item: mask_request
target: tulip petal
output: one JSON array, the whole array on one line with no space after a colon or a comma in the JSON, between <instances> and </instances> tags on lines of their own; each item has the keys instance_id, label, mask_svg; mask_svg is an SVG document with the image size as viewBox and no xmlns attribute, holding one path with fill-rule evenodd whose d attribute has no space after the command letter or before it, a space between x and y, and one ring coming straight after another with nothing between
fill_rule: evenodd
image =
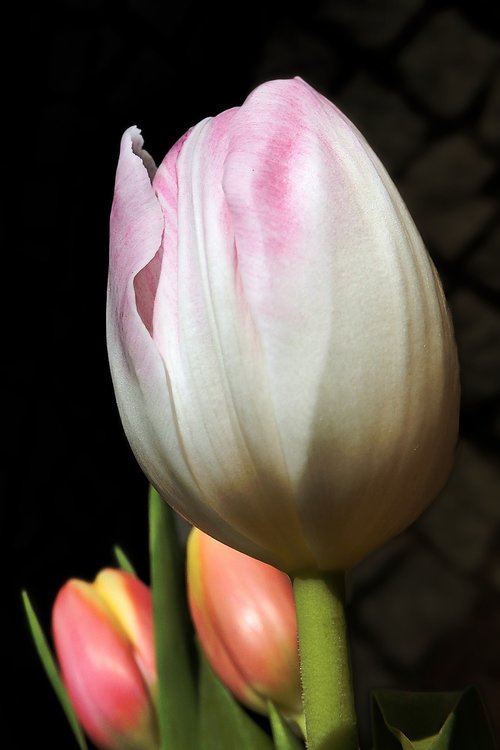
<instances>
[{"instance_id":1,"label":"tulip petal","mask_svg":"<svg viewBox=\"0 0 500 750\"><path fill-rule=\"evenodd\" d=\"M198 486L203 493L205 504L224 517L230 528L201 524L192 508L189 517L192 522L240 549L287 567L291 548L308 565L313 558L304 546L298 518L293 523L294 509L288 477L276 428L259 340L255 334L250 310L241 292L231 221L221 186L228 133L235 110L231 110L194 127L173 160L171 152L160 167L154 181L165 217L166 228L163 249L164 258L156 296L152 335L170 375L170 391L184 457ZM238 531L247 537L247 544L241 544ZM281 523L284 513L289 521L284 528Z\"/></svg>"},{"instance_id":2,"label":"tulip petal","mask_svg":"<svg viewBox=\"0 0 500 750\"><path fill-rule=\"evenodd\" d=\"M132 444L138 460L142 466L159 463L159 458L151 463L151 451L161 452L165 434L169 434L168 426L173 420L168 395L168 382L160 359L146 327L152 316L155 279L153 273L142 274L140 292L142 318L137 308L134 281L136 275L156 257L161 245L163 230L163 216L150 182L150 178L142 157L142 139L137 128L131 128L123 135L117 172L110 226L110 264L107 311L108 350L116 396L126 433L139 436ZM162 475L162 481L170 484L174 479L167 473L167 479ZM173 454L177 452L176 444L168 446Z\"/></svg>"},{"instance_id":3,"label":"tulip petal","mask_svg":"<svg viewBox=\"0 0 500 750\"><path fill-rule=\"evenodd\" d=\"M262 346L279 433L308 546L315 551L318 568L349 568L375 546L409 524L438 492L448 474L455 445L458 396L457 367L452 328L437 276L408 212L380 162L352 124L336 108L301 80L271 82L255 89L233 120L224 174L224 188L233 221L241 282ZM450 438L442 437L442 424L449 426Z\"/></svg>"},{"instance_id":4,"label":"tulip petal","mask_svg":"<svg viewBox=\"0 0 500 750\"><path fill-rule=\"evenodd\" d=\"M217 579L210 581L207 577L210 573L205 565L203 551L204 539L212 539L194 527L188 537L187 566L187 589L190 613L195 627L196 633L210 664L221 680L240 701L257 712L265 713L267 703L254 691L229 650L227 644L223 639L218 631L208 599L209 595L208 589ZM214 544L218 544L214 539Z\"/></svg>"},{"instance_id":5,"label":"tulip petal","mask_svg":"<svg viewBox=\"0 0 500 750\"><path fill-rule=\"evenodd\" d=\"M110 258L107 309L107 332L108 352L116 398L124 428L139 463L159 492L170 501L179 513L214 533L220 530L240 548L261 556L266 554L257 543L252 544L235 530L206 502L203 489L198 484L183 444L187 437L179 430L177 415L171 397L172 384L163 359L153 337L155 330L153 308L156 303L161 270L174 283L177 277L174 270L177 262L176 223L161 206L149 179L153 170L151 157L142 150L143 141L139 130L134 127L126 131L122 139L110 225ZM169 156L174 169L182 139ZM166 231L171 242L165 253L162 241Z\"/></svg>"},{"instance_id":6,"label":"tulip petal","mask_svg":"<svg viewBox=\"0 0 500 750\"><path fill-rule=\"evenodd\" d=\"M197 530L192 530L189 541L188 562L189 568L190 598L202 615L195 620L202 645L207 648L207 655L223 680L235 693L247 701L242 693L242 685L254 693L260 705L254 700L256 709L265 712L269 698L287 713L299 713L301 709L301 697L297 643L297 626L291 581L285 574L273 567L244 555ZM219 651L209 648L215 643L219 645ZM239 680L236 684L229 665ZM199 622L205 627L200 631Z\"/></svg>"},{"instance_id":7,"label":"tulip petal","mask_svg":"<svg viewBox=\"0 0 500 750\"><path fill-rule=\"evenodd\" d=\"M151 591L147 586L134 575L117 570L109 568L101 571L97 576L94 582L93 587L114 616L122 629L129 643L135 651L135 659L147 684L151 686L156 683L156 663L153 630L153 607Z\"/></svg>"}]
</instances>

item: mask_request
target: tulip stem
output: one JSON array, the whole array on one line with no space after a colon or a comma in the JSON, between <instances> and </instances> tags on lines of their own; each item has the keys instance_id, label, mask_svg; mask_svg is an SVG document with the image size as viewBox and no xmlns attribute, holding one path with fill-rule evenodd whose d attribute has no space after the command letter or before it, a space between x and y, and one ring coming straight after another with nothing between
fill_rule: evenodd
<instances>
[{"instance_id":1,"label":"tulip stem","mask_svg":"<svg viewBox=\"0 0 500 750\"><path fill-rule=\"evenodd\" d=\"M293 583L298 625L301 674L306 731L307 750L357 750L359 746L349 652L347 626L345 614L345 582L343 573L335 572L322 574L312 573L300 573L294 577Z\"/></svg>"}]
</instances>

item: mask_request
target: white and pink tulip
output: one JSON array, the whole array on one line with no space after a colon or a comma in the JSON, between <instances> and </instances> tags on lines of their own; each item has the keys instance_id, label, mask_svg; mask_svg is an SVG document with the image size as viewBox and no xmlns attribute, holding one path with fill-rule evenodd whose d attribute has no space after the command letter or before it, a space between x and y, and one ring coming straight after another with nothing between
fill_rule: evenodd
<instances>
[{"instance_id":1,"label":"white and pink tulip","mask_svg":"<svg viewBox=\"0 0 500 750\"><path fill-rule=\"evenodd\" d=\"M124 429L139 462L152 484L181 515L220 541L287 571L347 569L411 523L439 492L449 474L457 437L459 394L457 357L451 321L437 273L403 202L386 171L357 129L332 103L300 79L270 81L256 88L242 105L200 122L180 139L157 168L145 150L139 129L132 127L123 134L112 212L108 302L108 347L113 382Z\"/></svg>"}]
</instances>

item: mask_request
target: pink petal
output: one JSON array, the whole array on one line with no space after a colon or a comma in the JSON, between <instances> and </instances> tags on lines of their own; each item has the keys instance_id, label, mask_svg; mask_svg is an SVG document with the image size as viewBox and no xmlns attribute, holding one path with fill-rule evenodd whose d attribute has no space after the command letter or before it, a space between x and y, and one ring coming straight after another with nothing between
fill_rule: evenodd
<instances>
[{"instance_id":1,"label":"pink petal","mask_svg":"<svg viewBox=\"0 0 500 750\"><path fill-rule=\"evenodd\" d=\"M241 291L232 223L222 187L222 177L230 129L236 110L229 110L215 118L198 124L183 142L175 161L169 155L160 167L154 181L167 222L177 219L176 233L165 233L163 254L168 259L176 253L176 274L168 272L166 264L162 266L153 323L153 334L170 376L171 395L186 461L204 497L205 506L224 518L226 528L219 522L202 525L192 504L187 516L195 525L251 554L262 555L262 548L274 549L274 554L264 553L267 559L285 566L291 547L309 563L312 555L304 548L298 522L294 524L293 501L276 427L259 340L253 326L252 313ZM285 513L289 521L283 530L280 523ZM175 203L174 184L178 186ZM180 503L173 499L174 508Z\"/></svg>"}]
</instances>

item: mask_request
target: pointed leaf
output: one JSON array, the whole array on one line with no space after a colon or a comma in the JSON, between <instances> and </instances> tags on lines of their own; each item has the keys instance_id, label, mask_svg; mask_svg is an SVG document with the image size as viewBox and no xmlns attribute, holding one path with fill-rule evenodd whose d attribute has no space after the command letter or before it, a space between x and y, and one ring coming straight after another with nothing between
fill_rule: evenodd
<instances>
[{"instance_id":1,"label":"pointed leaf","mask_svg":"<svg viewBox=\"0 0 500 750\"><path fill-rule=\"evenodd\" d=\"M150 487L149 498L150 549L151 578L153 598L158 679L158 693L161 741L161 750L180 748L184 750L195 750L197 733L196 719L197 715L196 672L192 628L188 613L186 597L184 556L179 544L174 522L173 512L154 489Z\"/></svg>"},{"instance_id":2,"label":"pointed leaf","mask_svg":"<svg viewBox=\"0 0 500 750\"><path fill-rule=\"evenodd\" d=\"M274 743L276 750L303 750L304 745L293 732L283 717L279 713L272 702L268 702L268 710Z\"/></svg>"},{"instance_id":3,"label":"pointed leaf","mask_svg":"<svg viewBox=\"0 0 500 750\"><path fill-rule=\"evenodd\" d=\"M64 685L60 677L56 662L31 603L27 591L22 591L22 598L31 634L37 651L47 676L54 690L66 716L77 742L81 750L87 750L87 744L82 730Z\"/></svg>"},{"instance_id":4,"label":"pointed leaf","mask_svg":"<svg viewBox=\"0 0 500 750\"><path fill-rule=\"evenodd\" d=\"M132 564L129 559L119 545L115 545L113 549L114 555L120 568L124 571L136 576L136 572Z\"/></svg>"},{"instance_id":5,"label":"pointed leaf","mask_svg":"<svg viewBox=\"0 0 500 750\"><path fill-rule=\"evenodd\" d=\"M201 663L200 680L200 687L199 746L200 750L253 750L272 750L273 742L267 733L257 724L220 681L214 673L204 656L200 654Z\"/></svg>"},{"instance_id":6,"label":"pointed leaf","mask_svg":"<svg viewBox=\"0 0 500 750\"><path fill-rule=\"evenodd\" d=\"M495 750L494 743L488 721L478 692L472 687L461 692L419 693L403 691L383 690L375 691L372 696L372 718L374 750L472 750Z\"/></svg>"}]
</instances>

